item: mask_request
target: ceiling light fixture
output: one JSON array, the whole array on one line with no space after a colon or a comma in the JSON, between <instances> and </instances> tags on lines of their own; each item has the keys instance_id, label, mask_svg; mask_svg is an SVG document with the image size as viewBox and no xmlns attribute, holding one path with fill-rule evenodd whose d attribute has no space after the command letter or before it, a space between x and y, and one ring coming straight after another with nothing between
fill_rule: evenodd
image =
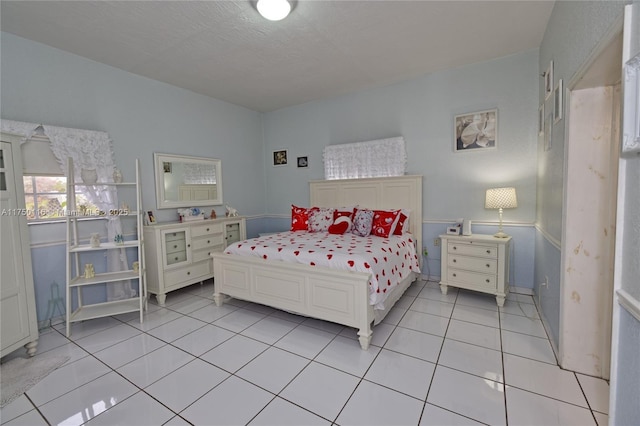
<instances>
[{"instance_id":1,"label":"ceiling light fixture","mask_svg":"<svg viewBox=\"0 0 640 426\"><path fill-rule=\"evenodd\" d=\"M289 1L285 0L257 0L256 7L259 13L266 19L273 21L279 21L287 17L291 10L291 5Z\"/></svg>"}]
</instances>

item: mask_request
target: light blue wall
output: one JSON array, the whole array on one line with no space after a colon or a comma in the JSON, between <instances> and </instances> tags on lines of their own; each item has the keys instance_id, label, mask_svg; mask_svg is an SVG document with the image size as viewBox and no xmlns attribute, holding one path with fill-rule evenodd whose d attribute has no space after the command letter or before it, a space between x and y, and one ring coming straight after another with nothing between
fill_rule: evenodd
<instances>
[{"instance_id":1,"label":"light blue wall","mask_svg":"<svg viewBox=\"0 0 640 426\"><path fill-rule=\"evenodd\" d=\"M640 404L638 404L638 392L640 385L640 357L638 356L640 349L640 322L624 309L620 308L620 322L619 326L620 334L618 337L620 343L618 349L618 376L612 378L612 386L615 386L616 401L613 406L609 408L610 412L615 412L615 425L637 425L640 418Z\"/></svg>"},{"instance_id":2,"label":"light blue wall","mask_svg":"<svg viewBox=\"0 0 640 426\"><path fill-rule=\"evenodd\" d=\"M534 285L535 292L540 295L542 313L557 346L560 326L560 274L562 227L565 152L564 141L566 119L562 120L552 126L552 150L545 152L541 146L544 141L539 141L538 155L537 198L536 222L540 230L536 238ZM597 45L614 23L622 14L624 2L614 1L560 1L555 3L540 49L538 68L540 75L546 70L552 60L554 86L562 78L565 86L584 63ZM540 79L537 99L539 103L544 102L543 79ZM546 277L550 280L550 289L541 289L540 284ZM552 96L545 103L545 108L551 108Z\"/></svg>"},{"instance_id":3,"label":"light blue wall","mask_svg":"<svg viewBox=\"0 0 640 426\"><path fill-rule=\"evenodd\" d=\"M308 180L323 178L322 149L327 145L376 139L400 135L405 138L408 156L407 174L423 174L423 219L452 221L462 216L477 221L497 222L497 212L484 209L485 190L489 187L511 185L517 187L519 207L505 212L505 220L531 224L535 218L537 116L538 54L535 50L486 62L436 73L397 84L331 99L317 101L264 114L265 163L270 164L272 150L289 149L289 158L308 155L310 168L297 168L294 161L283 167L266 166L267 198L267 212L271 214L287 214L291 203L308 204ZM498 107L498 149L453 153L453 119L456 114L481 110Z\"/></svg>"},{"instance_id":4,"label":"light blue wall","mask_svg":"<svg viewBox=\"0 0 640 426\"><path fill-rule=\"evenodd\" d=\"M257 235L265 208L264 169L262 138L262 114L257 112L133 74L6 33L1 33L1 118L76 128L108 131L113 141L115 160L127 180L134 177L134 159L139 158L141 162L143 201L146 210L154 210L159 220L176 220L176 210L160 211L156 209L153 163L153 152L159 152L220 158L222 162L224 201L250 217L247 224L249 237ZM64 224L30 225L31 242L36 245L32 251L38 315L39 320L44 320L51 295L51 283L58 282L64 294L65 272L64 241L66 237ZM107 233L103 223L95 222L87 226L85 234L96 232ZM91 297L104 298L104 289L96 288ZM101 259L96 259L96 271L100 269ZM218 214L224 214L224 208L217 207ZM125 232L133 232L130 226Z\"/></svg>"}]
</instances>

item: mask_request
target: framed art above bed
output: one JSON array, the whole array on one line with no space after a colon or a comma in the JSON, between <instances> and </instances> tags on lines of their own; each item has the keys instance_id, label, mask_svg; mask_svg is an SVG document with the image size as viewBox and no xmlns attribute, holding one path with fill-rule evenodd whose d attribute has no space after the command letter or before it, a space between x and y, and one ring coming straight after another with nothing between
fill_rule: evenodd
<instances>
[{"instance_id":1,"label":"framed art above bed","mask_svg":"<svg viewBox=\"0 0 640 426\"><path fill-rule=\"evenodd\" d=\"M372 336L371 324L379 322L412 282L419 277L421 261L422 233L422 176L400 176L398 177L317 181L310 182L310 206L325 207L357 206L361 209L381 210L400 209L409 212L408 234L403 236L405 245L413 245L410 249L416 265L403 275L381 304L371 305L372 273L359 270L346 270L312 264L293 263L288 261L270 259L268 255L252 256L224 253L213 253L215 280L214 301L221 306L226 295L315 318L330 321L358 329L360 345L365 351L368 347ZM388 241L381 237L373 236L381 245L388 244L387 248L402 257L398 247L404 243L398 236L389 237ZM280 248L294 252L286 244L302 244L300 240L283 236L280 240ZM387 267L385 274L396 274L402 269L398 265ZM235 243L239 245L248 245L257 249L257 239ZM380 277L376 281L388 282ZM377 256L381 262L384 256ZM351 236L344 236L350 241Z\"/></svg>"}]
</instances>

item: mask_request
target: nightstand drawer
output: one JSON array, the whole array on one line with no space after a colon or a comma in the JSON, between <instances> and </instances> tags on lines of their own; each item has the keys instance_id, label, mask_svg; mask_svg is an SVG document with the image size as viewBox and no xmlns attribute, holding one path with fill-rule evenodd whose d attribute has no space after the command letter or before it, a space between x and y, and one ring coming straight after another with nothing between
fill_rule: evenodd
<instances>
[{"instance_id":1,"label":"nightstand drawer","mask_svg":"<svg viewBox=\"0 0 640 426\"><path fill-rule=\"evenodd\" d=\"M495 275L491 275L472 272L465 271L457 269L449 269L447 278L450 283L454 285L457 283L460 286L470 288L481 291L495 291L497 288Z\"/></svg>"},{"instance_id":2,"label":"nightstand drawer","mask_svg":"<svg viewBox=\"0 0 640 426\"><path fill-rule=\"evenodd\" d=\"M458 254L482 257L489 258L497 258L497 252L498 254L497 246L493 245L485 245L469 243L449 242L448 245L448 254Z\"/></svg>"},{"instance_id":3,"label":"nightstand drawer","mask_svg":"<svg viewBox=\"0 0 640 426\"><path fill-rule=\"evenodd\" d=\"M497 273L497 259L484 259L475 257L454 255L448 255L448 267L491 274Z\"/></svg>"}]
</instances>

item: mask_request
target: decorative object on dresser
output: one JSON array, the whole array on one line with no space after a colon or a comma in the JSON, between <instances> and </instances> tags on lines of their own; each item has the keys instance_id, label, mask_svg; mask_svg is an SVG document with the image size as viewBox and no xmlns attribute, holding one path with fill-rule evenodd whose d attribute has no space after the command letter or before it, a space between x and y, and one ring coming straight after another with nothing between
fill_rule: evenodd
<instances>
[{"instance_id":1,"label":"decorative object on dresser","mask_svg":"<svg viewBox=\"0 0 640 426\"><path fill-rule=\"evenodd\" d=\"M135 200L135 211L113 208L89 220L79 221L80 217L73 214L67 214L66 220L68 241L67 240L66 267L67 271L66 288L66 336L70 337L71 323L80 321L132 312L139 312L139 319L142 324L147 299L143 249L142 222L142 197L141 193L139 160L135 160L136 179L131 182L100 182L92 184L92 188L102 188L113 191L113 195L119 195ZM113 241L99 244L99 234L92 234L89 244L81 243L80 236L84 227L88 226L96 220L100 221L126 218L135 219L136 239L125 241L121 230L115 234ZM124 270L111 270L107 272L96 272L93 263L86 263L83 274L80 268L84 256L100 251L110 254L116 254L118 258L126 259L126 249L135 250L139 266L138 270L129 269L125 263ZM77 209L76 196L79 187L87 187L87 183L76 183L73 158L68 158L67 191L67 205L70 213ZM110 301L88 304L83 296L83 290L104 285L113 290L117 297ZM130 287L137 280L137 289ZM128 291L122 290L124 282ZM77 306L73 311L74 301Z\"/></svg>"},{"instance_id":2,"label":"decorative object on dresser","mask_svg":"<svg viewBox=\"0 0 640 426\"><path fill-rule=\"evenodd\" d=\"M361 348L367 351L372 337L371 324L380 322L419 274L419 264L392 287L388 279L384 281L384 287L372 291L374 275L368 262L358 263L368 272L319 265L306 255L317 255L318 249L312 248L302 256L303 252L289 251L298 261L284 261L270 258L266 253L261 256L236 254L236 249L246 249L247 244L241 243L229 248L235 254L217 253L212 254L216 274L214 300L219 307L226 296L251 301L291 312L356 328ZM292 215L300 214L300 220L295 223L303 228L289 231L295 234L309 232L313 234L311 230L316 214L310 215L310 210L324 216L323 210L335 210L329 207L350 206L351 212L355 204L360 209L370 209L372 214L369 218L369 229L366 236L324 234L332 238L367 238L372 229L371 218L374 212L393 209L399 221L398 209L405 217L400 235L393 234L393 238L407 238L402 250L412 250L418 264L422 259L416 254L416 247L422 247L422 176L398 176L381 178L323 180L310 182L310 206L319 206L308 209L292 207ZM385 293L386 287L391 288L382 303L376 303L376 294ZM333 252L325 255L327 261L340 260ZM343 266L356 267L355 260L349 259ZM328 228L335 219L332 214L325 224ZM307 216L309 229L305 230L303 215ZM369 238L389 242L385 238L373 235ZM350 246L336 247L342 250L350 250ZM403 256L399 247L396 256ZM277 239L266 234L265 239ZM396 244L404 245L396 240Z\"/></svg>"},{"instance_id":3,"label":"decorative object on dresser","mask_svg":"<svg viewBox=\"0 0 640 426\"><path fill-rule=\"evenodd\" d=\"M27 227L26 205L23 186L22 163L20 143L25 139L19 136L2 133L0 148L0 226L2 234L0 241L1 246L0 307L0 356L4 356L24 346L29 356L34 356L39 338L37 320L29 233Z\"/></svg>"},{"instance_id":4,"label":"decorative object on dresser","mask_svg":"<svg viewBox=\"0 0 640 426\"><path fill-rule=\"evenodd\" d=\"M164 306L167 293L210 278L214 277L211 253L223 251L227 245L246 238L246 228L245 217L231 217L216 219L182 222L173 222L159 223L144 227L145 250L146 256L148 280L148 291L156 295L159 305Z\"/></svg>"},{"instance_id":5,"label":"decorative object on dresser","mask_svg":"<svg viewBox=\"0 0 640 426\"><path fill-rule=\"evenodd\" d=\"M442 293L446 295L449 286L474 290L495 295L498 306L502 307L509 292L509 262L511 237L498 238L488 235L476 234L472 236L453 236L445 234L440 236L441 240L441 278L440 285Z\"/></svg>"},{"instance_id":6,"label":"decorative object on dresser","mask_svg":"<svg viewBox=\"0 0 640 426\"><path fill-rule=\"evenodd\" d=\"M510 236L503 232L503 209L508 208L517 208L517 197L515 188L511 187L503 187L499 188L486 189L485 208L490 209L499 209L499 231L493 236L497 238L505 238Z\"/></svg>"}]
</instances>

